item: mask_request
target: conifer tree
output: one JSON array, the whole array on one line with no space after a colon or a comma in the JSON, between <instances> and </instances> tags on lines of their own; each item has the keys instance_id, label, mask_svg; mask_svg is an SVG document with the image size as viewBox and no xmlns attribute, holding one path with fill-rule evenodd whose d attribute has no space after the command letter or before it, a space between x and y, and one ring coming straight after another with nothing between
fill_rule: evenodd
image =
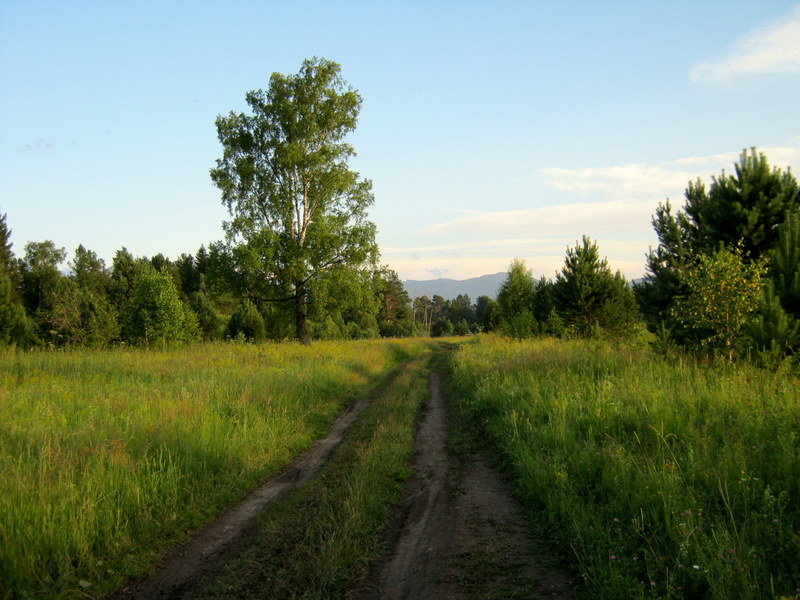
<instances>
[{"instance_id":1,"label":"conifer tree","mask_svg":"<svg viewBox=\"0 0 800 600\"><path fill-rule=\"evenodd\" d=\"M7 215L4 213L0 215L0 269L8 273L12 273L13 267L14 255L12 249L12 245L10 238L12 231L8 228L7 221Z\"/></svg>"},{"instance_id":2,"label":"conifer tree","mask_svg":"<svg viewBox=\"0 0 800 600\"><path fill-rule=\"evenodd\" d=\"M778 226L783 222L787 214L800 209L800 192L797 181L788 169L784 171L770 166L765 155L752 148L749 153L744 150L734 168L735 174L730 176L725 173L713 178L708 190L701 181L690 182L686 191L685 220L683 224L686 236L692 250L697 253L708 253L716 251L721 246L741 248L743 256L750 259L757 259L765 255L776 243Z\"/></svg>"},{"instance_id":3,"label":"conifer tree","mask_svg":"<svg viewBox=\"0 0 800 600\"><path fill-rule=\"evenodd\" d=\"M74 252L74 257L71 263L72 274L79 288L98 295L105 295L110 282L110 276L106 268L105 263L95 252L88 250L81 244Z\"/></svg>"},{"instance_id":4,"label":"conifer tree","mask_svg":"<svg viewBox=\"0 0 800 600\"><path fill-rule=\"evenodd\" d=\"M227 330L227 336L234 339L240 336L246 339L258 342L263 341L266 336L266 332L264 320L254 304L248 299L244 299L231 316Z\"/></svg>"},{"instance_id":5,"label":"conifer tree","mask_svg":"<svg viewBox=\"0 0 800 600\"><path fill-rule=\"evenodd\" d=\"M669 326L681 325L671 316L676 298L686 295L687 291L680 273L691 266L701 255L713 253L722 247L741 248L743 259L755 261L768 254L776 245L781 224L788 216L800 212L800 189L796 180L789 170L782 171L769 165L766 157L754 148L742 153L734 168L735 174L731 176L724 173L713 178L708 188L699 180L689 183L685 193L686 203L684 209L673 214L669 201L659 206L652 222L659 239L659 245L648 254L645 281L635 289L640 308L652 330L665 323ZM677 329L677 339L684 339L688 332Z\"/></svg>"},{"instance_id":6,"label":"conifer tree","mask_svg":"<svg viewBox=\"0 0 800 600\"><path fill-rule=\"evenodd\" d=\"M557 275L554 288L557 310L563 317L567 325L572 327L580 335L588 336L603 332L615 335L622 335L630 331L636 319L636 306L632 291L623 276L618 272L613 274L605 258L601 259L597 245L584 235L582 241L573 248L568 248L564 266Z\"/></svg>"},{"instance_id":7,"label":"conifer tree","mask_svg":"<svg viewBox=\"0 0 800 600\"><path fill-rule=\"evenodd\" d=\"M770 273L773 279L776 294L780 299L783 307L796 318L800 318L800 210L788 214L785 220L778 229L776 243L770 254Z\"/></svg>"},{"instance_id":8,"label":"conifer tree","mask_svg":"<svg viewBox=\"0 0 800 600\"><path fill-rule=\"evenodd\" d=\"M130 252L124 247L115 253L112 263L111 281L109 285L109 299L119 312L121 311L131 297L136 271L136 261Z\"/></svg>"}]
</instances>

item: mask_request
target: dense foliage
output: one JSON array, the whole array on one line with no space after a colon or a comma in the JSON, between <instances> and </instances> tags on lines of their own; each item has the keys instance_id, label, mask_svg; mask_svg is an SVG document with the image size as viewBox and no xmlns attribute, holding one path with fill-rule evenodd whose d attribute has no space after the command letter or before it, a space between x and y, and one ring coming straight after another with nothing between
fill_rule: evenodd
<instances>
[{"instance_id":1,"label":"dense foliage","mask_svg":"<svg viewBox=\"0 0 800 600\"><path fill-rule=\"evenodd\" d=\"M791 172L771 167L763 154L753 150L742 153L731 177L724 172L707 187L700 181L690 182L685 192L686 206L674 214L668 201L657 208L652 222L660 242L647 256L647 275L636 291L640 309L650 328L675 341L692 346L710 346L730 357L747 349L769 359L795 353L800 343L798 319L800 308L800 187ZM736 332L719 335L722 327L683 309L709 306L708 311L736 315ZM738 290L749 290L745 295L734 294L728 284L733 282ZM764 279L757 293L753 285ZM764 264L767 272L760 273Z\"/></svg>"},{"instance_id":2,"label":"dense foliage","mask_svg":"<svg viewBox=\"0 0 800 600\"><path fill-rule=\"evenodd\" d=\"M79 245L65 270L66 248L59 248L51 241L27 243L24 258L15 258L8 237L2 238L6 220L4 215L0 225L0 330L0 344L27 347L39 345L62 346L78 345L98 347L120 344L164 345L196 340L242 339L255 341L294 338L297 320L289 307L250 296L230 282L236 273L224 272L225 265L215 253L202 247L194 254L183 254L175 262L159 254L152 258L132 256L124 247L116 252L110 268L93 252ZM411 302L396 273L385 267L362 268L338 264L308 282L310 335L316 339L354 339L376 337L402 337L426 332L415 324ZM469 298L464 299L459 319L474 323Z\"/></svg>"}]
</instances>

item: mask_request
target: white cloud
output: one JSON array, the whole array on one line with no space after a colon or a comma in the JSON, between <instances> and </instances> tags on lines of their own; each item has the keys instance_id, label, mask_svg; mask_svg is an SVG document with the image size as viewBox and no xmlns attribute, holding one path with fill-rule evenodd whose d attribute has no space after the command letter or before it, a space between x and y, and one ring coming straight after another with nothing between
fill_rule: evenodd
<instances>
[{"instance_id":1,"label":"white cloud","mask_svg":"<svg viewBox=\"0 0 800 600\"><path fill-rule=\"evenodd\" d=\"M790 14L768 25L753 29L734 42L726 52L720 55L695 64L690 68L689 75L691 81L695 83L724 83L742 77L767 74L786 74L800 71L800 5L796 5Z\"/></svg>"},{"instance_id":2,"label":"white cloud","mask_svg":"<svg viewBox=\"0 0 800 600\"><path fill-rule=\"evenodd\" d=\"M555 189L583 195L594 194L610 199L623 198L634 200L651 200L654 204L668 197L681 198L688 182L700 178L706 180L722 171L733 172L733 164L738 161L741 152L730 152L715 155L686 157L658 164L648 164L638 163L622 165L576 169L564 168L544 168L537 171L538 176L548 185ZM766 155L770 165L783 169L800 167L800 146L778 146L757 149Z\"/></svg>"},{"instance_id":3,"label":"white cloud","mask_svg":"<svg viewBox=\"0 0 800 600\"><path fill-rule=\"evenodd\" d=\"M691 172L658 165L637 164L579 169L557 168L545 168L538 171L548 185L558 190L583 194L598 192L617 197L665 196L675 189L680 189L692 176Z\"/></svg>"},{"instance_id":4,"label":"white cloud","mask_svg":"<svg viewBox=\"0 0 800 600\"><path fill-rule=\"evenodd\" d=\"M640 232L649 228L650 215L654 208L652 202L614 200L605 202L596 202L570 203L510 211L476 212L425 228L422 232L431 234L464 233L487 235L503 235L516 236L528 234L529 236L544 237L558 234L572 236L578 236L588 232Z\"/></svg>"},{"instance_id":5,"label":"white cloud","mask_svg":"<svg viewBox=\"0 0 800 600\"><path fill-rule=\"evenodd\" d=\"M534 252L538 254L556 254L563 253L568 245L573 245L579 240L563 237L552 237L548 238L507 238L458 243L409 247L382 247L381 252L384 257L407 257L413 259L418 259L432 256L443 256L462 257L477 254L485 256L492 254L499 256L520 256ZM603 245L615 252L638 252L641 246L640 240L610 240Z\"/></svg>"}]
</instances>

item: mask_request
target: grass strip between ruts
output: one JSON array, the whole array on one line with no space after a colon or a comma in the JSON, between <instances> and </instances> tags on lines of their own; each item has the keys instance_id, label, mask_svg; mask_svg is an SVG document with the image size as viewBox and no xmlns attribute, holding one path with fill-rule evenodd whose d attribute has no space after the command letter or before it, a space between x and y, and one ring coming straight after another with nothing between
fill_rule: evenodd
<instances>
[{"instance_id":1,"label":"grass strip between ruts","mask_svg":"<svg viewBox=\"0 0 800 600\"><path fill-rule=\"evenodd\" d=\"M413 449L414 425L428 390L427 384L430 356L414 358L361 414L332 458L306 486L266 510L255 527L252 536L233 559L226 561L225 569L198 596L204 598L257 597L320 599L342 597L366 575L372 562L379 556L382 546L382 536L392 507L402 494L404 482L411 473L408 465Z\"/></svg>"}]
</instances>

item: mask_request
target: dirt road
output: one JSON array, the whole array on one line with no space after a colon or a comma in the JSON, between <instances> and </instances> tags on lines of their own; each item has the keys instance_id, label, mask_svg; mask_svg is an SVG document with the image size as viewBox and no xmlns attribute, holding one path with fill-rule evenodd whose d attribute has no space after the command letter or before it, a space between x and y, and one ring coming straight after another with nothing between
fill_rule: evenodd
<instances>
[{"instance_id":1,"label":"dirt road","mask_svg":"<svg viewBox=\"0 0 800 600\"><path fill-rule=\"evenodd\" d=\"M361 401L349 406L333 423L327 436L316 441L311 447L296 458L278 475L251 492L243 501L230 509L203 529L183 548L163 562L154 575L148 579L125 587L114 597L120 600L180 599L197 593L196 587L202 576L218 567L223 550L227 545L241 537L249 523L270 503L298 488L312 477L326 462L334 450L341 442L347 430L369 402Z\"/></svg>"},{"instance_id":2,"label":"dirt road","mask_svg":"<svg viewBox=\"0 0 800 600\"><path fill-rule=\"evenodd\" d=\"M398 530L391 540L389 556L376 570L368 590L360 596L360 600L449 600L519 598L565 600L573 598L573 573L558 567L541 540L533 541L523 512L512 498L510 488L486 454L478 453L463 462L449 455L446 449L447 421L438 375L434 373L430 381L431 392L425 416L418 433L415 470L417 474L412 480L404 501L403 519Z\"/></svg>"},{"instance_id":3,"label":"dirt road","mask_svg":"<svg viewBox=\"0 0 800 600\"><path fill-rule=\"evenodd\" d=\"M486 454L479 451L467 458L452 456L446 450L448 419L437 373L431 374L429 382L430 394L415 439L415 469L388 537L386 557L375 566L371 575L347 596L361 600L452 600L524 598L565 600L572 598L573 574L557 567L542 542L531 541L530 529L521 510L511 497L511 490ZM291 492L313 477L330 457L368 402L362 401L350 406L334 423L329 434L288 465L283 472L253 492L246 499L199 532L192 541L166 561L149 580L126 586L114 597L120 599L184 599L205 597L217 572L228 568L232 547L250 544L247 528L271 502ZM270 590L259 588L259 597L271 597Z\"/></svg>"}]
</instances>

